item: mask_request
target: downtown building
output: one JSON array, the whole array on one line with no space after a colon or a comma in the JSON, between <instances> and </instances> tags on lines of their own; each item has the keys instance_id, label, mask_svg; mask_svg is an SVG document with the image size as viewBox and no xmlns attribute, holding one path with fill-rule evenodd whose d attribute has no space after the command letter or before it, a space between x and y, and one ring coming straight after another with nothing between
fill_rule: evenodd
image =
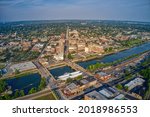
<instances>
[{"instance_id":1,"label":"downtown building","mask_svg":"<svg viewBox=\"0 0 150 117\"><path fill-rule=\"evenodd\" d=\"M58 45L56 48L56 55L55 53L54 58L58 61L64 60L64 42L65 42L64 38L60 38Z\"/></svg>"}]
</instances>

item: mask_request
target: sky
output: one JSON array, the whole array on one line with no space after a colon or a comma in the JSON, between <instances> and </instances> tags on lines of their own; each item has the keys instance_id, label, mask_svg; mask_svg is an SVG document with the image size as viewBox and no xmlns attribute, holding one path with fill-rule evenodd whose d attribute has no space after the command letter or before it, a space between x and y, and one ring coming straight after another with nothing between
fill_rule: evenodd
<instances>
[{"instance_id":1,"label":"sky","mask_svg":"<svg viewBox=\"0 0 150 117\"><path fill-rule=\"evenodd\" d=\"M6 21L14 21L35 20L53 20L70 19L74 19L103 20L115 20L136 21L141 21L150 22L150 0L0 0L0 20L1 22Z\"/></svg>"}]
</instances>

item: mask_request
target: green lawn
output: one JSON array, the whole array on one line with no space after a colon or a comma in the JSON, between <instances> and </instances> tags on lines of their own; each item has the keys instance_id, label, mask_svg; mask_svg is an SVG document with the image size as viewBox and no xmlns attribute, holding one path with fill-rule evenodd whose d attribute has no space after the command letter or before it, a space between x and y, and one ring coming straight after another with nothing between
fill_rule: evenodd
<instances>
[{"instance_id":1,"label":"green lawn","mask_svg":"<svg viewBox=\"0 0 150 117\"><path fill-rule=\"evenodd\" d=\"M52 93L49 94L45 96L42 96L34 100L56 100Z\"/></svg>"}]
</instances>

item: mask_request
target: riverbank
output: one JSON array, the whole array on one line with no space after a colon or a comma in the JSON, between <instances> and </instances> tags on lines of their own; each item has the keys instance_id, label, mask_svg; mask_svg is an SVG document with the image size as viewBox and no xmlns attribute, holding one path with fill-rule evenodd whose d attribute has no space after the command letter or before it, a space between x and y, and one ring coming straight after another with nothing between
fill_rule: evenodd
<instances>
[{"instance_id":1,"label":"riverbank","mask_svg":"<svg viewBox=\"0 0 150 117\"><path fill-rule=\"evenodd\" d=\"M120 49L116 51L109 52L102 55L93 56L86 58L75 60L72 61L74 62L80 62L84 61L82 62L89 61L95 59L100 59L107 56L118 53L119 52L125 51L135 47L137 47L150 42L150 41L145 41L147 42L144 42L140 44L132 46L133 47L128 47Z\"/></svg>"},{"instance_id":2,"label":"riverbank","mask_svg":"<svg viewBox=\"0 0 150 117\"><path fill-rule=\"evenodd\" d=\"M5 76L4 75L1 79L0 77L0 80L10 79L14 77L17 78L25 76L36 73L39 73L40 74L38 70L37 69L33 69L33 70L24 71L18 74L12 74Z\"/></svg>"},{"instance_id":3,"label":"riverbank","mask_svg":"<svg viewBox=\"0 0 150 117\"><path fill-rule=\"evenodd\" d=\"M94 59L86 61L83 61L76 63L85 69L90 65L91 65L95 64L99 62L100 63L110 63L116 61L120 59L125 60L126 57L126 59L128 58L132 58L132 56L134 56L136 54L140 54L142 53L150 50L150 42L133 48L128 49L123 51L123 50L118 52L114 54L104 55L106 56L96 59ZM56 77L57 77L64 74L65 73L72 72L72 69L70 68L66 68L67 66L63 67L55 67L55 69L51 69L50 71L53 76ZM120 60L119 62L121 62Z\"/></svg>"},{"instance_id":4,"label":"riverbank","mask_svg":"<svg viewBox=\"0 0 150 117\"><path fill-rule=\"evenodd\" d=\"M116 66L123 63L131 60L139 57L147 54L150 52L150 50L146 51L145 51L141 53L131 55L131 56L126 57L122 59L117 60L109 63L99 63L99 62L95 64L93 64L89 66L88 67L87 69L91 72L96 72L96 71L101 69L101 68L105 69L107 67L111 67Z\"/></svg>"},{"instance_id":5,"label":"riverbank","mask_svg":"<svg viewBox=\"0 0 150 117\"><path fill-rule=\"evenodd\" d=\"M5 88L2 93L0 97L0 99L5 99L3 100L7 99L5 100L10 99L14 99L18 97L21 97L25 95L31 94L41 90L44 88L45 88L46 84L46 80L42 79L40 74L36 73L32 74L34 73L30 74L25 74L20 76L20 74L18 77L14 77L9 79L2 80L0 81L4 81L6 84Z\"/></svg>"},{"instance_id":6,"label":"riverbank","mask_svg":"<svg viewBox=\"0 0 150 117\"><path fill-rule=\"evenodd\" d=\"M57 68L66 66L64 62L59 63L61 64L56 64L50 65L48 68L47 66L48 70L56 69Z\"/></svg>"},{"instance_id":7,"label":"riverbank","mask_svg":"<svg viewBox=\"0 0 150 117\"><path fill-rule=\"evenodd\" d=\"M119 52L124 51L128 49L131 49L129 48L126 48L122 49L118 51L107 53L102 55L94 56L86 58L76 59L77 60L72 60L72 62L83 62L92 60L96 59L100 59L106 56L108 56ZM62 67L67 66L62 62L59 64L60 63L51 65L48 67L47 66L48 70L50 70Z\"/></svg>"},{"instance_id":8,"label":"riverbank","mask_svg":"<svg viewBox=\"0 0 150 117\"><path fill-rule=\"evenodd\" d=\"M121 52L132 49L132 48L141 46L145 44L150 42L150 41L146 42L145 42L137 46L133 46L130 48L124 48L120 49L117 51L115 51L103 54L104 55L99 55L86 58L84 58L72 60L72 62L74 62L78 63L90 61L96 59L103 59L103 58L111 55L116 54L120 52ZM48 67L49 71L50 70L62 67L66 66L63 62L59 64L54 65L56 64L54 64Z\"/></svg>"}]
</instances>

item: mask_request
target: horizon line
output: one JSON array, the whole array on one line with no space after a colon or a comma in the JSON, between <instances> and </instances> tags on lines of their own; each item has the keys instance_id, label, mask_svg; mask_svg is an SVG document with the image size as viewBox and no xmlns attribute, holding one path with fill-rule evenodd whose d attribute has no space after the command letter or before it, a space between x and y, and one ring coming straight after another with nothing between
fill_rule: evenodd
<instances>
[{"instance_id":1,"label":"horizon line","mask_svg":"<svg viewBox=\"0 0 150 117\"><path fill-rule=\"evenodd\" d=\"M30 19L32 20L28 19L26 20L19 20L5 21L0 21L0 23L7 23L20 22L24 22L37 21L114 21L127 22L137 22L146 23L150 23L150 21L146 21L132 20L122 20L108 19L110 20L106 19L43 19L39 20L41 19L35 20L37 19Z\"/></svg>"}]
</instances>

